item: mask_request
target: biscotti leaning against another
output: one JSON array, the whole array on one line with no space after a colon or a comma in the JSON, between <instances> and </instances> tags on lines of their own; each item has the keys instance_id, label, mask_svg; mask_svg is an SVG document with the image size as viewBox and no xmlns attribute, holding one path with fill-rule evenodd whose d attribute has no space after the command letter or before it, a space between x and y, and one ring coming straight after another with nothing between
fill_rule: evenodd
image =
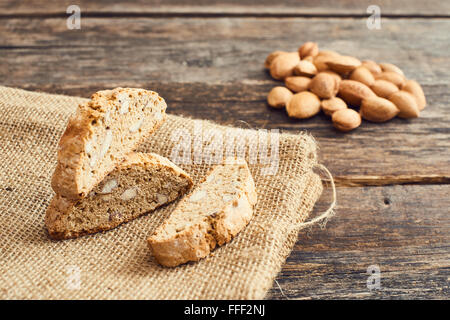
<instances>
[{"instance_id":1,"label":"biscotti leaning against another","mask_svg":"<svg viewBox=\"0 0 450 320\"><path fill-rule=\"evenodd\" d=\"M257 200L254 182L245 160L239 159L228 159L222 164L212 170L204 182L199 185L192 193L181 200L169 218L148 238L148 244L156 259L162 265L172 267L191 261L197 261L205 257L217 246L227 243L249 223L253 215L253 207Z\"/></svg>"},{"instance_id":2,"label":"biscotti leaning against another","mask_svg":"<svg viewBox=\"0 0 450 320\"><path fill-rule=\"evenodd\" d=\"M108 230L172 201L189 191L193 184L188 174L164 157L150 153L130 153L127 158L84 198L80 200L71 200L57 194L52 200L47 210L45 222L50 236L55 239L62 239L73 238L85 234Z\"/></svg>"},{"instance_id":3,"label":"biscotti leaning against another","mask_svg":"<svg viewBox=\"0 0 450 320\"><path fill-rule=\"evenodd\" d=\"M165 118L166 103L156 92L131 88L117 88L112 90L99 91L92 96L91 100L86 103L79 105L75 115L70 118L66 129L59 143L58 162L52 178L52 188L58 194L71 199L79 199L83 197L124 159L125 155L130 152L162 123Z\"/></svg>"}]
</instances>

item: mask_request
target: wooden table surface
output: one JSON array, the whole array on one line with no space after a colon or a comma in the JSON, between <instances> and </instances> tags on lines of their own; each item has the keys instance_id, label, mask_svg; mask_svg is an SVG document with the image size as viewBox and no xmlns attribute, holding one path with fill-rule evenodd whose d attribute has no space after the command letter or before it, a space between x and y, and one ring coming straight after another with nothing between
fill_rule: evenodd
<instances>
[{"instance_id":1,"label":"wooden table surface","mask_svg":"<svg viewBox=\"0 0 450 320\"><path fill-rule=\"evenodd\" d=\"M96 90L118 86L145 87L157 91L167 100L171 113L236 125L242 120L255 128L277 128L287 131L308 130L320 144L320 158L333 174L338 185L338 207L336 215L323 230L317 227L309 232L301 232L297 243L267 297L271 299L350 298L449 298L450 264L450 108L448 104L450 96L450 1L428 1L330 1L326 0L278 1L221 0L214 2L199 0L193 5L186 0L168 1L36 1L0 0L0 84L32 90L89 97ZM275 49L296 50L301 43L309 40L318 42L320 47L367 59L391 62L401 67L409 78L414 78L423 85L429 103L419 118L411 120L394 119L384 124L365 123L353 132L344 135L334 130L329 120L321 115L308 120L289 119L284 111L270 109L265 102L268 91L277 84L262 67L266 55ZM380 30L368 30L366 8L372 4L380 5L382 18ZM66 9L72 3L81 7L81 30L68 30ZM381 289L370 291L366 284L370 264L380 267ZM326 192L316 206L315 212L324 211L330 200Z\"/></svg>"}]
</instances>

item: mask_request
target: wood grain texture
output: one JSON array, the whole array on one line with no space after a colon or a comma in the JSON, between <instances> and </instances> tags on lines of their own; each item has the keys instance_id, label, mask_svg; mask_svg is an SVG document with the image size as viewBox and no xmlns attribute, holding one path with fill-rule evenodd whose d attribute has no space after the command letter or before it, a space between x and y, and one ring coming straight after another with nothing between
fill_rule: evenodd
<instances>
[{"instance_id":1,"label":"wood grain texture","mask_svg":"<svg viewBox=\"0 0 450 320\"><path fill-rule=\"evenodd\" d=\"M115 14L161 15L166 16L176 15L213 16L233 15L238 16L246 15L263 16L328 15L367 15L366 10L369 5L379 5L382 15L411 15L418 16L449 15L450 9L450 4L446 1L433 0L429 1L391 0L342 0L338 2L329 0L307 0L301 1L291 0L281 1L261 0L257 1L247 0L222 0L218 1L198 0L194 2L186 0L156 0L148 1L142 0L122 1L98 0L100 1L78 0L76 3L86 15ZM37 0L20 1L14 0L0 0L0 15L10 15L19 14L40 15L65 14L66 8L75 2L68 0L48 0L44 2Z\"/></svg>"},{"instance_id":2,"label":"wood grain texture","mask_svg":"<svg viewBox=\"0 0 450 320\"><path fill-rule=\"evenodd\" d=\"M401 298L416 299L448 299L450 292L450 244L449 185L428 185L426 186L408 186L345 188L338 188L338 207L336 215L329 221L325 229L313 228L310 232L300 231L299 239L277 279L285 296L281 292L276 283L269 293L267 299L337 299L358 299L362 298L379 299L397 299ZM378 265L381 271L381 290L370 291L367 287L367 268L371 265ZM317 205L316 211L323 211L329 203L328 195L324 195Z\"/></svg>"},{"instance_id":3,"label":"wood grain texture","mask_svg":"<svg viewBox=\"0 0 450 320\"><path fill-rule=\"evenodd\" d=\"M304 41L315 40L322 49L332 49L345 54L354 54L360 58L391 62L400 66L409 78L415 78L423 84L447 84L450 79L447 69L450 65L450 59L447 53L447 46L450 37L446 31L450 28L450 19L383 19L381 30L369 30L366 26L366 19L268 18L220 18L214 19L182 18L161 20L152 18L106 19L90 18L82 19L80 30L68 30L65 19L53 18L49 19L5 19L0 26L0 45L3 66L14 72L24 72L22 65L28 62L30 70L23 74L11 74L10 78L36 74L40 70L51 70L52 74L50 79L30 78L28 83L61 83L57 77L65 76L65 83L101 83L107 81L145 81L150 79L162 82L186 82L221 83L237 81L273 83L262 67L266 55L275 50L296 50Z\"/></svg>"},{"instance_id":4,"label":"wood grain texture","mask_svg":"<svg viewBox=\"0 0 450 320\"><path fill-rule=\"evenodd\" d=\"M76 95L87 97L97 90L119 86L144 87L158 91L167 101L171 113L197 118L209 119L224 124L245 127L275 129L292 132L308 130L320 144L320 158L333 174L339 187L337 215L329 221L326 229L314 228L311 232L301 231L299 240L277 280L287 297L294 299L329 298L449 298L450 255L449 187L450 177L450 111L448 107L450 83L448 46L450 38L449 2L445 1L309 1L259 1L257 5L250 1L222 0L211 5L209 1L197 1L195 7L185 0L169 1L77 1L82 10L82 30L67 30L65 10L71 1L10 1L0 0L0 84L39 91ZM429 105L417 120L396 119L384 124L365 123L353 133L343 134L334 130L328 118L322 115L303 121L288 118L284 111L270 109L266 103L266 95L278 82L272 80L262 66L266 55L276 49L295 50L303 41L316 40L321 47L356 55L360 58L395 63L423 85ZM408 16L408 20L382 18L382 30L367 30L365 18L329 18L335 16L365 16L368 4L380 4L383 16ZM371 292L366 287L367 267L375 263L381 267L381 291ZM316 207L316 213L325 210L330 202L325 194ZM267 298L285 299L275 283ZM415 16L438 16L444 19L412 18Z\"/></svg>"},{"instance_id":5,"label":"wood grain texture","mask_svg":"<svg viewBox=\"0 0 450 320\"><path fill-rule=\"evenodd\" d=\"M362 19L306 19L302 18L276 19L263 18L215 19L142 19L85 19L80 30L67 30L64 19L7 19L0 27L1 38L0 81L4 85L51 92L87 96L100 89L121 86L146 87L157 91L168 101L170 113L199 118L205 118L225 124L290 131L308 130L319 141L321 158L342 185L387 185L401 183L448 183L450 178L450 111L447 105L449 100L450 58L447 53L450 21L443 19L389 19L380 31L368 31ZM406 120L398 119L382 124L365 123L354 132L343 134L336 131L327 117L320 115L308 120L290 119L283 110L271 110L265 102L268 91L279 83L271 79L262 66L265 56L274 49L296 50L297 45L312 38L322 46L347 54L357 53L357 57L391 62L400 66L408 76L422 82L428 101L428 106L418 119ZM308 36L297 30L309 30Z\"/></svg>"}]
</instances>

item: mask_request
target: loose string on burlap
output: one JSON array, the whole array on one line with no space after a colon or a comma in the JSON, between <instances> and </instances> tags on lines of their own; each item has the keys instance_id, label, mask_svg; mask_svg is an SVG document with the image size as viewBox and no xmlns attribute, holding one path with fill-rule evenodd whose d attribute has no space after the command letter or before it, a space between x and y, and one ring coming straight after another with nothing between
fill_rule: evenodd
<instances>
[{"instance_id":1,"label":"loose string on burlap","mask_svg":"<svg viewBox=\"0 0 450 320\"><path fill-rule=\"evenodd\" d=\"M332 201L328 209L318 216L306 222L301 223L295 227L300 227L299 230L319 224L321 228L324 228L328 220L335 214L334 210L336 206L336 189L333 177L329 170L325 166L321 164L317 164L315 167L319 170L321 170L327 174L329 178L328 182L330 183L332 192ZM289 296L284 293L284 291L276 279L274 280L278 287L283 298L290 300ZM322 179L323 181L327 181L323 178Z\"/></svg>"},{"instance_id":2,"label":"loose string on burlap","mask_svg":"<svg viewBox=\"0 0 450 320\"><path fill-rule=\"evenodd\" d=\"M327 174L329 178L329 182L331 186L332 194L332 201L328 209L318 216L306 222L300 223L300 230L305 228L310 227L316 224L320 224L321 228L324 228L328 220L335 214L334 210L336 206L336 189L333 177L329 170L325 166L321 164L317 164L316 167L317 169L321 170ZM323 182L326 180L322 178Z\"/></svg>"},{"instance_id":3,"label":"loose string on burlap","mask_svg":"<svg viewBox=\"0 0 450 320\"><path fill-rule=\"evenodd\" d=\"M311 227L316 224L320 224L320 228L324 228L328 220L335 214L334 210L336 206L336 190L334 180L331 173L325 166L321 164L317 164L315 167L319 170L321 170L328 175L332 191L332 202L327 210L318 216L306 222L301 223L294 227L300 227L299 231L300 230L309 227ZM235 123L242 123L246 125L250 129L255 130L249 123L243 120L236 120ZM326 179L321 179L324 181Z\"/></svg>"}]
</instances>

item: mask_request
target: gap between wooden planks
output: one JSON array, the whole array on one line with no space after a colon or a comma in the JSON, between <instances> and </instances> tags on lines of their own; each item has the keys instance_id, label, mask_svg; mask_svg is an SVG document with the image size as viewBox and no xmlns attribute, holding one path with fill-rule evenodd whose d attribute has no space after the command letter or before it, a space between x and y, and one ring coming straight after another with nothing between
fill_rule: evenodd
<instances>
[{"instance_id":1,"label":"gap between wooden planks","mask_svg":"<svg viewBox=\"0 0 450 320\"><path fill-rule=\"evenodd\" d=\"M384 17L449 17L450 6L447 1L432 0L428 1L414 1L408 0L386 1L360 0L342 0L338 2L330 0L306 0L302 1L288 0L275 2L271 0L219 0L214 2L202 0L197 1L181 0L149 1L136 0L124 1L117 1L99 0L95 1L79 0L75 3L80 7L85 16L136 16L169 17L187 16L200 17L241 17L245 16L262 17L296 17L319 16L327 17L340 16L346 17L355 16L361 17L368 15L367 8L372 5L379 6L381 13ZM29 0L24 2L13 0L0 0L0 14L11 17L38 15L59 15L64 14L67 7L74 3L67 0L63 1L47 0L44 5L41 0Z\"/></svg>"},{"instance_id":2,"label":"gap between wooden planks","mask_svg":"<svg viewBox=\"0 0 450 320\"><path fill-rule=\"evenodd\" d=\"M405 184L450 184L450 176L432 175L402 175L394 176L396 175L386 176L372 176L368 175L366 176L360 175L362 176L335 176L334 179L336 186L341 187L348 187L371 186L383 186Z\"/></svg>"}]
</instances>

